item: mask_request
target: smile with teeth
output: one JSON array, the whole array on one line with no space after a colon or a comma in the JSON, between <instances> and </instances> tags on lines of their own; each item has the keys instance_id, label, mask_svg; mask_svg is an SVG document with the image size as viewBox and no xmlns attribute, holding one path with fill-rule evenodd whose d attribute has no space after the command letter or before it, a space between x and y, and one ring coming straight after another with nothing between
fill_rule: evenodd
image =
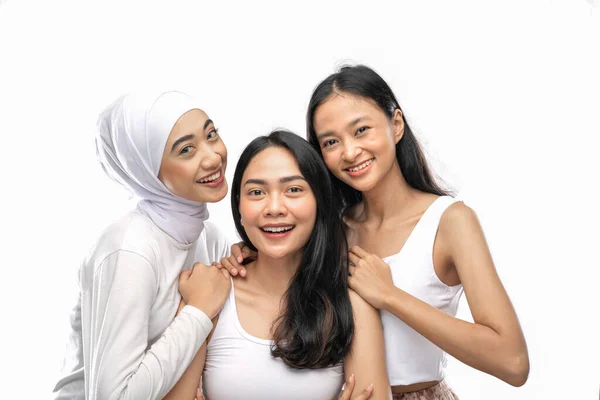
<instances>
[{"instance_id":1,"label":"smile with teeth","mask_svg":"<svg viewBox=\"0 0 600 400\"><path fill-rule=\"evenodd\" d=\"M196 182L200 183L209 183L215 181L221 177L221 170L220 170L215 173L211 175L201 179Z\"/></svg>"},{"instance_id":2,"label":"smile with teeth","mask_svg":"<svg viewBox=\"0 0 600 400\"><path fill-rule=\"evenodd\" d=\"M369 165L374 161L374 158L371 159L366 161L359 165L355 167L349 168L346 169L351 172L356 172L365 168Z\"/></svg>"},{"instance_id":3,"label":"smile with teeth","mask_svg":"<svg viewBox=\"0 0 600 400\"><path fill-rule=\"evenodd\" d=\"M293 226L281 226L277 227L265 227L259 228L265 232L272 233L281 233L289 231L295 227Z\"/></svg>"}]
</instances>

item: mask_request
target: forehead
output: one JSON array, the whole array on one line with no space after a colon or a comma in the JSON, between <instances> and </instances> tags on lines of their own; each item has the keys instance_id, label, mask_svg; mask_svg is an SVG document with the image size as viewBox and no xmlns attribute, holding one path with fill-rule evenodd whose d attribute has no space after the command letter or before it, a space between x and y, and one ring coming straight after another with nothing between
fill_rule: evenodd
<instances>
[{"instance_id":1,"label":"forehead","mask_svg":"<svg viewBox=\"0 0 600 400\"><path fill-rule=\"evenodd\" d=\"M295 175L302 175L297 162L293 155L286 149L279 147L269 147L258 154L251 160L243 174L243 181L250 178L278 181L280 178Z\"/></svg>"},{"instance_id":2,"label":"forehead","mask_svg":"<svg viewBox=\"0 0 600 400\"><path fill-rule=\"evenodd\" d=\"M178 136L184 135L192 133L202 132L205 124L209 117L203 110L197 109L192 109L183 114L176 122L171 131L170 135L169 140L176 140Z\"/></svg>"},{"instance_id":3,"label":"forehead","mask_svg":"<svg viewBox=\"0 0 600 400\"><path fill-rule=\"evenodd\" d=\"M374 118L379 117L385 117L385 115L371 99L364 98L360 96L344 92L333 92L316 110L313 119L314 128L318 131L324 129L329 126L338 125L343 125L347 124L359 116L366 116Z\"/></svg>"}]
</instances>

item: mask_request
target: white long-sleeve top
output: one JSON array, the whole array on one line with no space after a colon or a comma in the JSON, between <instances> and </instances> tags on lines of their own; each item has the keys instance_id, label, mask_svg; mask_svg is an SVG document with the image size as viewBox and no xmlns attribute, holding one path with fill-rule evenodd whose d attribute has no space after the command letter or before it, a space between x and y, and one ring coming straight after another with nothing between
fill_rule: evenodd
<instances>
[{"instance_id":1,"label":"white long-sleeve top","mask_svg":"<svg viewBox=\"0 0 600 400\"><path fill-rule=\"evenodd\" d=\"M210 263L228 255L230 246L227 240L212 223L205 222L205 227L197 241L188 245L182 245L158 228L148 217L137 211L132 211L105 230L81 266L79 275L80 291L78 300L70 318L72 330L69 340L62 374L53 392L54 399L85 399L89 400L128 399L150 400L163 398L180 378L212 329L212 323L206 314L192 306L186 306L175 316L181 297L178 290L178 279L182 270L191 268L195 262Z\"/></svg>"}]
</instances>

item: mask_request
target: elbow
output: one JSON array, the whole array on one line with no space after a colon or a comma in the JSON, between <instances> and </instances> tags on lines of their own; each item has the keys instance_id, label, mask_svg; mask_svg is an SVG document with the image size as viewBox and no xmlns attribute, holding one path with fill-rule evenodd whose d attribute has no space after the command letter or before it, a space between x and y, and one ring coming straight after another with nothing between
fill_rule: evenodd
<instances>
[{"instance_id":1,"label":"elbow","mask_svg":"<svg viewBox=\"0 0 600 400\"><path fill-rule=\"evenodd\" d=\"M529 358L526 351L522 353L512 357L504 364L505 370L505 375L502 379L507 383L515 387L519 387L523 386L526 382L528 378L530 369Z\"/></svg>"}]
</instances>

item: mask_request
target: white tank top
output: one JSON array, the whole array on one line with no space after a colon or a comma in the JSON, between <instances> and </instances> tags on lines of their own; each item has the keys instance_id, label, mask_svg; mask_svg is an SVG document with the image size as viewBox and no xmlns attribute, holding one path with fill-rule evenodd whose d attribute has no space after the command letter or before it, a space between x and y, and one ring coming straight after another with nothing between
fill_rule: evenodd
<instances>
[{"instance_id":1,"label":"white tank top","mask_svg":"<svg viewBox=\"0 0 600 400\"><path fill-rule=\"evenodd\" d=\"M233 399L258 400L283 399L291 400L320 399L337 399L344 382L343 365L320 369L294 369L285 365L281 359L272 357L270 350L273 341L254 337L246 332L242 327L237 314L233 282L232 290L220 314L216 327L208 344L203 380L203 390L207 400L229 400Z\"/></svg>"},{"instance_id":2,"label":"white tank top","mask_svg":"<svg viewBox=\"0 0 600 400\"><path fill-rule=\"evenodd\" d=\"M422 216L399 253L382 259L391 267L393 281L396 286L408 293L446 313L455 317L463 285L449 286L440 281L433 267L433 248L441 217L444 211L457 200L448 196L441 196L432 203ZM398 318L389 312L382 310L381 315L385 341L387 370L391 386L406 385L430 381L441 381L445 378L446 356L445 352L411 328Z\"/></svg>"}]
</instances>

